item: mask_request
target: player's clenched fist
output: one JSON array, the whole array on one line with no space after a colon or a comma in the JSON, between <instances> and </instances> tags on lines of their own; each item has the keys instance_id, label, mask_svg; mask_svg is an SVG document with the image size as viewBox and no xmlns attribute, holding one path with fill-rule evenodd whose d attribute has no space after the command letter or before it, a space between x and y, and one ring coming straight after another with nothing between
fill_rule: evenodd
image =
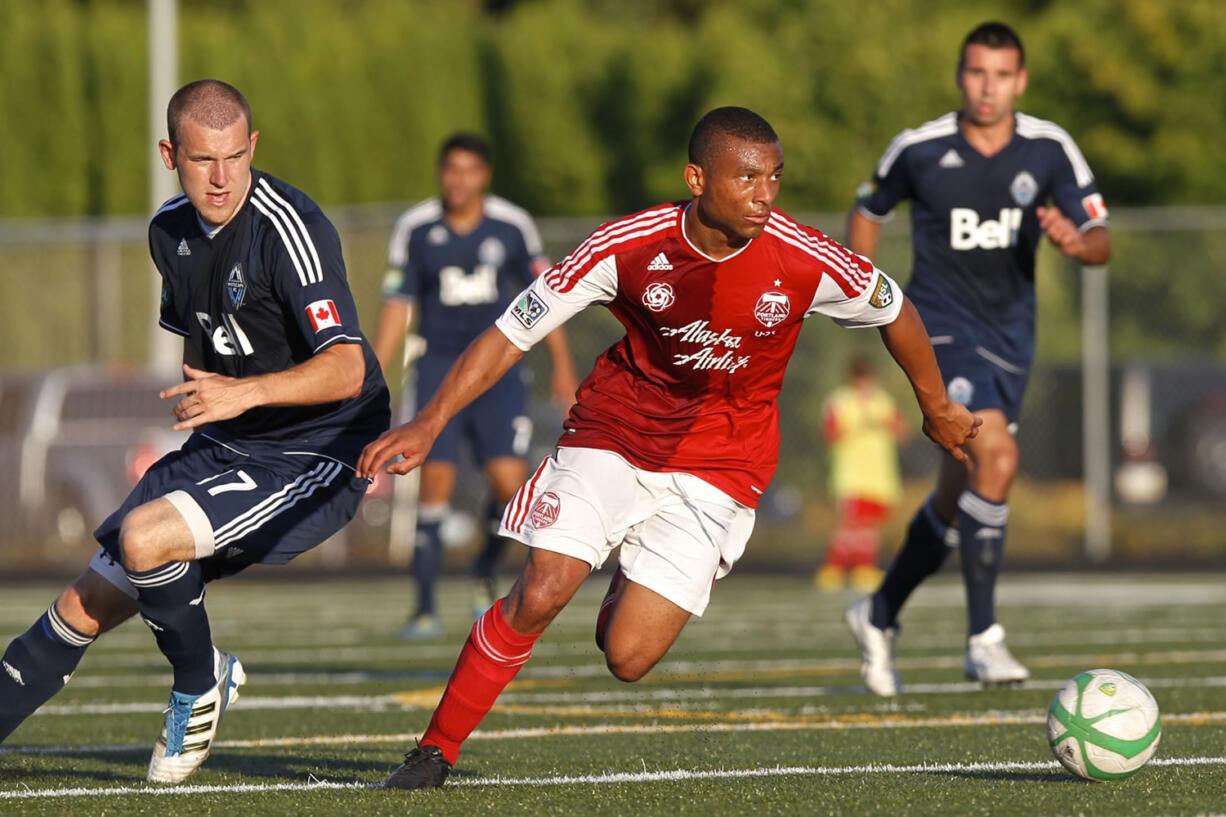
<instances>
[{"instance_id":1,"label":"player's clenched fist","mask_svg":"<svg viewBox=\"0 0 1226 817\"><path fill-rule=\"evenodd\" d=\"M923 432L932 440L943 447L959 462L968 462L968 456L961 446L976 436L983 421L981 417L972 413L962 404L947 399L937 408L932 410L924 408Z\"/></svg>"},{"instance_id":2,"label":"player's clenched fist","mask_svg":"<svg viewBox=\"0 0 1226 817\"><path fill-rule=\"evenodd\" d=\"M432 445L436 435L428 430L419 421L415 420L389 430L364 448L358 463L357 472L360 477L372 480L383 466L398 455L404 458L400 461L387 466L387 473L403 475L422 464Z\"/></svg>"}]
</instances>

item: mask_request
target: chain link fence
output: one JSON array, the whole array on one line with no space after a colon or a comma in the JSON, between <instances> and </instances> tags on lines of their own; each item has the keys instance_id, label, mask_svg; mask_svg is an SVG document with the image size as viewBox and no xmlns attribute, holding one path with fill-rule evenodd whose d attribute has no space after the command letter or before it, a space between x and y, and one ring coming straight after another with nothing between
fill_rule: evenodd
<instances>
[{"instance_id":1,"label":"chain link fence","mask_svg":"<svg viewBox=\"0 0 1226 817\"><path fill-rule=\"evenodd\" d=\"M101 481L123 490L130 468L153 444L168 445L169 406L163 419L130 392L145 394L158 381L145 371L154 319L155 275L148 259L144 220L0 222L0 454L8 465L0 476L0 570L76 567L93 549L88 533L103 517L95 506L32 507L30 496L51 496L51 489L21 483L46 478L47 468L30 461L68 435L67 404L91 416L90 433L123 450L103 469L87 462L94 447L74 442L82 484ZM1220 561L1226 553L1226 334L1216 317L1226 286L1215 272L1226 255L1226 211L1212 208L1150 208L1112 211L1113 256L1109 274L1110 558L1113 563L1179 564ZM1010 558L1012 564L1071 565L1084 561L1086 518L1080 303L1077 269L1048 247L1039 261L1039 351L1020 425L1021 471L1011 497ZM743 564L767 568L816 566L834 518L825 489L827 462L819 428L822 398L839 383L851 353L868 352L918 430L919 417L902 376L889 363L875 331L845 331L818 317L802 333L781 397L783 447L779 471L760 508L758 527ZM326 208L342 235L350 282L368 336L374 332L388 237L402 204ZM388 547L386 498L372 498L360 521L303 563L358 567L383 564L405 548ZM918 433L901 451L907 497L887 530L887 541L898 541L910 511L929 491L939 455ZM527 356L536 429L531 458L547 455L560 431L561 416L548 402L548 360L542 349ZM597 307L567 324L574 356L581 373L622 331L609 314ZM599 219L546 218L538 221L549 256L558 260L599 224ZM902 281L908 276L911 249L903 217L884 230L877 263ZM481 518L486 492L478 470L463 468L454 506L475 520ZM800 219L840 237L844 214L801 214ZM395 394L401 373L388 374ZM74 383L93 396L83 402Z\"/></svg>"}]
</instances>

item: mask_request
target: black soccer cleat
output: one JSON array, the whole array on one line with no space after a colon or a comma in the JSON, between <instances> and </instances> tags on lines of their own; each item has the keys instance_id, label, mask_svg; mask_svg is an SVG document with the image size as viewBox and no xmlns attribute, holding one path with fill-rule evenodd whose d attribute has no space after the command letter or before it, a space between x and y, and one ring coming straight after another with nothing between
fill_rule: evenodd
<instances>
[{"instance_id":1,"label":"black soccer cleat","mask_svg":"<svg viewBox=\"0 0 1226 817\"><path fill-rule=\"evenodd\" d=\"M406 754L403 764L393 771L383 785L384 788L410 789L438 788L442 786L452 769L452 765L443 757L441 749L435 746L418 744L415 748Z\"/></svg>"}]
</instances>

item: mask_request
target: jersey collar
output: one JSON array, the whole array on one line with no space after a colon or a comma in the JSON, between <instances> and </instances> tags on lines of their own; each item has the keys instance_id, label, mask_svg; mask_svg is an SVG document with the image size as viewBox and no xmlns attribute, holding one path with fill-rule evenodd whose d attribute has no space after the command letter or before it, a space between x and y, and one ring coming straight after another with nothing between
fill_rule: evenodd
<instances>
[{"instance_id":1,"label":"jersey collar","mask_svg":"<svg viewBox=\"0 0 1226 817\"><path fill-rule=\"evenodd\" d=\"M745 245L729 255L721 259L716 259L708 255L697 247L688 237L685 230L685 216L694 202L692 200L686 204L682 211L679 224L682 237L685 242L692 251L703 258L714 263L722 263L730 260L736 257L748 249L755 239L750 239Z\"/></svg>"}]
</instances>

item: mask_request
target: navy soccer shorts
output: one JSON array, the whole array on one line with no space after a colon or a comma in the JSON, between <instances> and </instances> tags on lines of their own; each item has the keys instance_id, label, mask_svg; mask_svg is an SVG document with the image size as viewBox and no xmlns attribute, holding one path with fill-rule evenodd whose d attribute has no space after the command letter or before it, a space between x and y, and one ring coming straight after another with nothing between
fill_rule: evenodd
<instances>
[{"instance_id":1,"label":"navy soccer shorts","mask_svg":"<svg viewBox=\"0 0 1226 817\"><path fill-rule=\"evenodd\" d=\"M195 433L180 450L168 454L150 467L121 506L100 525L94 534L108 560L120 560L120 528L124 518L132 509L158 498L167 498L180 511L192 532L206 581L232 574L254 564L284 564L333 535L355 515L368 483L356 477L352 468L335 459L303 451L283 450L286 446L243 444L242 450Z\"/></svg>"},{"instance_id":2,"label":"navy soccer shorts","mask_svg":"<svg viewBox=\"0 0 1226 817\"><path fill-rule=\"evenodd\" d=\"M525 410L527 396L519 365L510 370L491 388L449 421L434 443L427 457L427 461L456 463L460 458L462 440L467 439L472 447L474 458L480 464L499 457L525 457L531 440L532 424ZM417 396L423 405L435 392L455 359L448 356L427 354L417 361Z\"/></svg>"},{"instance_id":3,"label":"navy soccer shorts","mask_svg":"<svg viewBox=\"0 0 1226 817\"><path fill-rule=\"evenodd\" d=\"M980 346L947 336L934 335L931 340L948 393L953 400L964 405L973 412L988 409L1001 410L1011 427L1017 423L1029 373L1029 361L1019 364L1005 359Z\"/></svg>"}]
</instances>

